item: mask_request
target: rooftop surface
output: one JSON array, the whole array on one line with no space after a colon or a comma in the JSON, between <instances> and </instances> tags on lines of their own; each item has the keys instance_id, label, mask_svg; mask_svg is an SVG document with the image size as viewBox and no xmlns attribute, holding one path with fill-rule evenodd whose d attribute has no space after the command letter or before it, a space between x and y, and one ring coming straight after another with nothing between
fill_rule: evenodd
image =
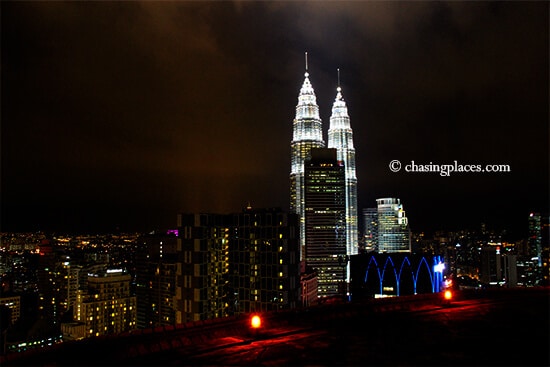
<instances>
[{"instance_id":1,"label":"rooftop surface","mask_svg":"<svg viewBox=\"0 0 550 367\"><path fill-rule=\"evenodd\" d=\"M258 330L251 330L247 318L214 321L193 327L160 331L60 344L55 348L4 361L3 366L69 366L84 365L181 366L186 365L307 366L421 366L425 365L490 366L550 366L549 339L549 288L520 288L456 293L451 303L444 303L440 297L412 297L389 300L371 300L367 302L329 305L298 312L285 312L263 315L264 325Z\"/></svg>"}]
</instances>

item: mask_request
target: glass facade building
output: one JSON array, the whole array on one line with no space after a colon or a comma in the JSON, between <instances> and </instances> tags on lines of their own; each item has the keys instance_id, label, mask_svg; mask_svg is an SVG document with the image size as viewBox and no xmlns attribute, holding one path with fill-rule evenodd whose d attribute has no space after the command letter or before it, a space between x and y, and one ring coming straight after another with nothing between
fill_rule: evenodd
<instances>
[{"instance_id":1,"label":"glass facade building","mask_svg":"<svg viewBox=\"0 0 550 367\"><path fill-rule=\"evenodd\" d=\"M378 208L364 208L363 211L363 222L364 244L364 248L365 252L370 252L378 250Z\"/></svg>"},{"instance_id":2,"label":"glass facade building","mask_svg":"<svg viewBox=\"0 0 550 367\"><path fill-rule=\"evenodd\" d=\"M322 136L322 122L319 115L319 107L316 101L316 95L309 79L309 74L306 70L305 78L299 93L295 116L293 123L293 136L291 144L291 162L290 185L290 211L299 215L300 219L300 244L301 252L300 259L303 259L304 248L305 244L304 187L304 163L310 156L311 149L316 148L325 148L325 143Z\"/></svg>"},{"instance_id":3,"label":"glass facade building","mask_svg":"<svg viewBox=\"0 0 550 367\"><path fill-rule=\"evenodd\" d=\"M328 133L328 148L335 148L337 152L337 160L342 163L345 169L345 197L346 219L346 251L348 256L354 255L358 253L358 228L357 185L355 155L355 151L353 141L353 135L350 123L347 106L343 98L340 86L338 86L335 100L332 107L332 111ZM347 278L349 282L349 271Z\"/></svg>"},{"instance_id":4,"label":"glass facade building","mask_svg":"<svg viewBox=\"0 0 550 367\"><path fill-rule=\"evenodd\" d=\"M318 278L318 297L343 295L347 273L346 240L346 199L344 166L338 162L336 149L313 149L311 153L312 157L306 161L305 168L305 257L306 265L316 270Z\"/></svg>"},{"instance_id":5,"label":"glass facade building","mask_svg":"<svg viewBox=\"0 0 550 367\"><path fill-rule=\"evenodd\" d=\"M377 200L378 218L378 252L411 252L411 236L407 218L404 210L399 198L382 198Z\"/></svg>"}]
</instances>

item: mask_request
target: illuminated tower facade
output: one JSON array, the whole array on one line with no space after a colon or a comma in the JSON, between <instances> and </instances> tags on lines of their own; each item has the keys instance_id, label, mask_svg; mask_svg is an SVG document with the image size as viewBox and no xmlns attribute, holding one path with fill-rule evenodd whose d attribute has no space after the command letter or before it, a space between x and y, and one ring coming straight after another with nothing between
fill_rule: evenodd
<instances>
[{"instance_id":1,"label":"illuminated tower facade","mask_svg":"<svg viewBox=\"0 0 550 367\"><path fill-rule=\"evenodd\" d=\"M310 152L312 148L324 148L325 144L322 134L322 122L319 115L319 107L317 104L315 92L309 79L309 74L307 71L307 52L306 55L306 67L305 78L299 93L295 116L293 123L293 138L291 144L291 148L290 199L290 211L300 215L300 258L303 258L305 243L305 233L304 178L304 163L310 156Z\"/></svg>"},{"instance_id":2,"label":"illuminated tower facade","mask_svg":"<svg viewBox=\"0 0 550 367\"><path fill-rule=\"evenodd\" d=\"M347 106L343 98L340 86L338 86L335 100L332 107L332 111L328 133L328 148L335 148L337 152L337 157L338 161L343 163L345 170L345 187L346 225L346 252L348 256L355 255L358 253L358 237L357 222L358 218L357 209L357 180L356 175L355 152L353 141L353 135L350 123ZM347 279L349 282L349 271Z\"/></svg>"},{"instance_id":3,"label":"illuminated tower facade","mask_svg":"<svg viewBox=\"0 0 550 367\"><path fill-rule=\"evenodd\" d=\"M411 253L411 237L408 222L403 206L398 198L383 198L377 199L378 217L378 251L390 253L399 252Z\"/></svg>"},{"instance_id":4,"label":"illuminated tower facade","mask_svg":"<svg viewBox=\"0 0 550 367\"><path fill-rule=\"evenodd\" d=\"M346 239L346 211L345 168L337 159L336 149L311 149L311 159L306 160L305 167L305 235L306 243L304 256L306 265L316 270L318 278L318 297L344 295L346 291L345 282L347 275Z\"/></svg>"}]
</instances>

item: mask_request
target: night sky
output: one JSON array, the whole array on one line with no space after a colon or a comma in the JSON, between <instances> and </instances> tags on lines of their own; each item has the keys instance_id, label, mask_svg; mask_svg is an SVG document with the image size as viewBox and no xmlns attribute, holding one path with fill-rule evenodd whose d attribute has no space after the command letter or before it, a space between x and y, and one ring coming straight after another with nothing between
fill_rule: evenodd
<instances>
[{"instance_id":1,"label":"night sky","mask_svg":"<svg viewBox=\"0 0 550 367\"><path fill-rule=\"evenodd\" d=\"M338 67L344 97L349 111L356 149L359 209L375 206L376 197L400 197L414 232L448 229L478 228L481 222L523 236L530 210L548 212L549 120L549 2L524 2L290 2L264 1L220 2L1 2L1 75L2 231L147 231L175 227L178 212L239 212L249 202L255 207L289 207L290 144L298 93L304 78L304 52L308 52L310 79L317 95L326 142L331 109L336 93ZM457 173L445 178L436 173L392 173L387 165L393 160L426 164L509 164L510 173Z\"/></svg>"}]
</instances>

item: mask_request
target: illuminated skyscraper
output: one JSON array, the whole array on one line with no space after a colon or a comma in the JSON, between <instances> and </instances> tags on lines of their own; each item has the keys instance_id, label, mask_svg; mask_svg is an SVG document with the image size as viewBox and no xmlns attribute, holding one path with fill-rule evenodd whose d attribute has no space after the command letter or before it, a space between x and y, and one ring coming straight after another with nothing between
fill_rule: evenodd
<instances>
[{"instance_id":1,"label":"illuminated skyscraper","mask_svg":"<svg viewBox=\"0 0 550 367\"><path fill-rule=\"evenodd\" d=\"M309 79L309 74L307 71L307 52L306 55L306 67L305 78L299 93L295 117L293 121L293 138L291 144L291 148L290 199L290 211L300 215L300 232L301 260L303 257L305 242L304 189L304 163L310 156L310 152L312 148L325 148L325 143L322 136L322 123L319 114L319 107L316 100L316 95Z\"/></svg>"},{"instance_id":2,"label":"illuminated skyscraper","mask_svg":"<svg viewBox=\"0 0 550 367\"><path fill-rule=\"evenodd\" d=\"M343 165L337 159L336 149L312 149L311 153L312 157L305 162L305 248L305 264L316 270L318 278L318 297L343 295L347 273L346 240L345 174Z\"/></svg>"},{"instance_id":3,"label":"illuminated skyscraper","mask_svg":"<svg viewBox=\"0 0 550 367\"><path fill-rule=\"evenodd\" d=\"M338 80L337 94L332 107L332 114L330 118L330 124L328 132L328 148L335 148L337 152L337 160L343 163L345 170L345 183L346 231L346 252L348 256L354 255L358 253L358 239L357 222L358 218L357 207L357 184L355 158L355 151L353 143L353 135L350 123L347 106L342 96L340 84ZM347 278L349 282L349 271Z\"/></svg>"},{"instance_id":4,"label":"illuminated skyscraper","mask_svg":"<svg viewBox=\"0 0 550 367\"><path fill-rule=\"evenodd\" d=\"M528 240L530 253L533 258L536 257L539 268L542 266L542 258L541 254L542 250L542 240L541 221L541 217L540 213L530 213L528 220L529 230L529 236Z\"/></svg>"},{"instance_id":5,"label":"illuminated skyscraper","mask_svg":"<svg viewBox=\"0 0 550 367\"><path fill-rule=\"evenodd\" d=\"M411 252L410 230L408 224L408 220L400 200L396 198L382 198L376 200L378 208L378 252Z\"/></svg>"}]
</instances>

